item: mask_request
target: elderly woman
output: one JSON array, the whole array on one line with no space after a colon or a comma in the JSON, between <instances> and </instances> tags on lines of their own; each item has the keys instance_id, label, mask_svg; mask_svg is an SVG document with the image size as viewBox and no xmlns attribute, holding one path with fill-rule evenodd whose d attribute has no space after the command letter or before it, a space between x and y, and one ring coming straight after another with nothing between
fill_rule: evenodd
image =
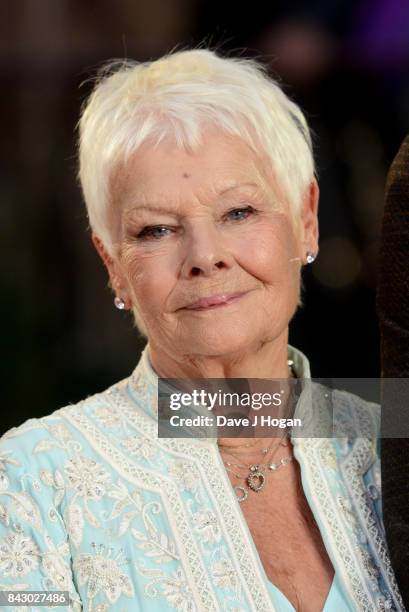
<instances>
[{"instance_id":1,"label":"elderly woman","mask_svg":"<svg viewBox=\"0 0 409 612\"><path fill-rule=\"evenodd\" d=\"M95 246L107 268L117 308L130 310L147 343L133 374L103 392L8 431L2 439L0 579L4 591L68 591L71 609L93 611L290 611L403 610L386 548L381 513L380 478L376 439L378 407L346 392L332 392L332 409L366 424L366 436L265 438L210 437L184 438L158 436L158 379L311 379L308 357L288 344L289 324L300 303L301 269L318 255L318 195L309 131L301 111L253 59L223 58L208 49L179 51L149 63L128 62L106 70L86 104L80 122L80 176ZM255 465L260 473L257 487L248 475ZM308 408L319 410L314 400Z\"/></svg>"}]
</instances>

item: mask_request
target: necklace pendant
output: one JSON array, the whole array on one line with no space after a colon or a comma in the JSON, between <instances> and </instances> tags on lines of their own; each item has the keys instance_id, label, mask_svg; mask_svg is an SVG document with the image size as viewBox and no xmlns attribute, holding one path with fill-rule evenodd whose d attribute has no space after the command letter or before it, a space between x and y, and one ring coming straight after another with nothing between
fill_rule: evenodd
<instances>
[{"instance_id":1,"label":"necklace pendant","mask_svg":"<svg viewBox=\"0 0 409 612\"><path fill-rule=\"evenodd\" d=\"M258 465L253 465L249 467L250 472L247 477L246 481L248 485L253 491L258 492L263 489L265 482L265 477L262 471L260 470Z\"/></svg>"},{"instance_id":2,"label":"necklace pendant","mask_svg":"<svg viewBox=\"0 0 409 612\"><path fill-rule=\"evenodd\" d=\"M248 491L244 488L246 487L239 486L235 486L234 489L236 491L237 498L239 502L243 502L248 496ZM239 494L238 496L237 494L238 492Z\"/></svg>"}]
</instances>

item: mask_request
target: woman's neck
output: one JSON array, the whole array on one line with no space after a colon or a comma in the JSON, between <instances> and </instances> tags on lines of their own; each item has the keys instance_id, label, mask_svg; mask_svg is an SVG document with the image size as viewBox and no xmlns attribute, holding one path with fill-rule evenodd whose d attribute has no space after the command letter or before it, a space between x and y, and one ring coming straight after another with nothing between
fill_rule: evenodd
<instances>
[{"instance_id":1,"label":"woman's neck","mask_svg":"<svg viewBox=\"0 0 409 612\"><path fill-rule=\"evenodd\" d=\"M149 355L152 366L158 375L163 378L195 379L202 378L210 379L215 378L285 378L289 376L287 363L288 355L288 327L278 338L255 343L251 347L246 347L243 351L214 356L200 355L194 353L184 354L177 351L176 347L169 348L157 345L153 342L149 341Z\"/></svg>"},{"instance_id":2,"label":"woman's neck","mask_svg":"<svg viewBox=\"0 0 409 612\"><path fill-rule=\"evenodd\" d=\"M192 354L188 355L180 355L176 350L172 353L168 352L161 347L157 347L153 341L149 343L151 365L159 376L163 378L190 379L244 378L248 379L249 391L258 390L256 381L252 384L251 379L267 379L274 378L287 379L292 376L288 364L288 327L279 338L261 343L239 355L228 354L212 357ZM219 437L217 443L225 445L226 449L239 449L246 454L251 454L268 445L273 441L266 438L230 438ZM255 442L255 446L251 448L245 448L241 445Z\"/></svg>"}]
</instances>

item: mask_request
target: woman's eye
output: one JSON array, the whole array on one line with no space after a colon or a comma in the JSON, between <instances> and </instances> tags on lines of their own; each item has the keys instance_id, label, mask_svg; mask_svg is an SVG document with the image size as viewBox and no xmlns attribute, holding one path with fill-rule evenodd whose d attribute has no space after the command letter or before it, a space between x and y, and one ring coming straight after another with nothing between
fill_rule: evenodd
<instances>
[{"instance_id":1,"label":"woman's eye","mask_svg":"<svg viewBox=\"0 0 409 612\"><path fill-rule=\"evenodd\" d=\"M170 228L165 226L161 226L147 226L142 229L137 235L137 240L148 240L150 239L159 240L162 238L167 236L174 231ZM229 218L229 220L236 221L241 221L247 218L252 215L257 214L257 210L250 206L245 207L233 209L228 212L225 216Z\"/></svg>"},{"instance_id":2,"label":"woman's eye","mask_svg":"<svg viewBox=\"0 0 409 612\"><path fill-rule=\"evenodd\" d=\"M167 235L167 231L171 231L170 229L164 226L146 226L137 236L138 239L152 238L157 240Z\"/></svg>"},{"instance_id":3,"label":"woman's eye","mask_svg":"<svg viewBox=\"0 0 409 612\"><path fill-rule=\"evenodd\" d=\"M240 221L244 219L248 218L249 214L251 215L256 213L257 211L251 206L246 206L248 207L234 209L228 212L227 216L234 221Z\"/></svg>"}]
</instances>

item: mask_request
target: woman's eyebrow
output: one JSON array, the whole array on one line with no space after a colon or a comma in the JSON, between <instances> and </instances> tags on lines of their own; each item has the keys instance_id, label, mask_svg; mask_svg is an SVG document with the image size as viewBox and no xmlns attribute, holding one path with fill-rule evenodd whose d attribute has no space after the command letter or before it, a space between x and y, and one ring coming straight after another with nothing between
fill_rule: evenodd
<instances>
[{"instance_id":1,"label":"woman's eyebrow","mask_svg":"<svg viewBox=\"0 0 409 612\"><path fill-rule=\"evenodd\" d=\"M178 214L174 209L166 208L166 207L154 204L141 204L132 207L124 212L124 216L128 216L134 213L142 210L146 210L152 212L158 212L168 214Z\"/></svg>"},{"instance_id":2,"label":"woman's eyebrow","mask_svg":"<svg viewBox=\"0 0 409 612\"><path fill-rule=\"evenodd\" d=\"M230 186L224 188L220 191L218 193L219 197L230 191L237 189L249 187L255 188L259 189L260 187L261 186L256 183L243 183L241 184L235 183L231 185L228 185Z\"/></svg>"},{"instance_id":3,"label":"woman's eyebrow","mask_svg":"<svg viewBox=\"0 0 409 612\"><path fill-rule=\"evenodd\" d=\"M143 210L150 212L154 212L172 215L178 215L178 210L168 208L164 206L157 204L152 203L150 204L138 204L129 209L124 212L124 216L130 216L133 214ZM222 196L231 191L250 187L260 189L259 185L255 183L240 183L242 184L235 183L223 188L217 192L217 196Z\"/></svg>"}]
</instances>

